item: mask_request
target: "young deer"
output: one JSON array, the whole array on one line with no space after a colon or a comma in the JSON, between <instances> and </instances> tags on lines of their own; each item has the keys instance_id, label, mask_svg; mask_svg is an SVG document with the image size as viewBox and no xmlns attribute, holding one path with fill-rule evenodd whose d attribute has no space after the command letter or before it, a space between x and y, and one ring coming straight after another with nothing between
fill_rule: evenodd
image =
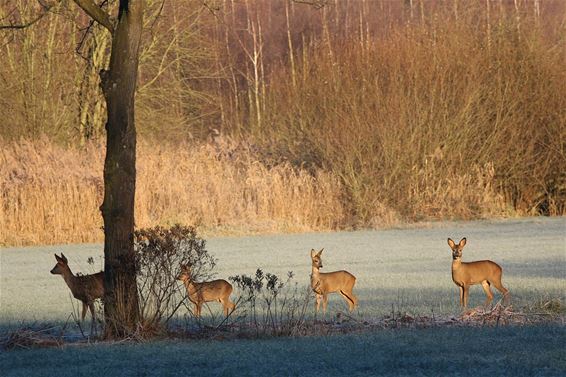
<instances>
[{"instance_id":1,"label":"young deer","mask_svg":"<svg viewBox=\"0 0 566 377\"><path fill-rule=\"evenodd\" d=\"M195 306L195 317L200 317L203 303L207 302L216 301L220 302L223 306L225 316L235 309L235 304L229 299L233 289L232 285L225 280L221 279L215 280L208 282L202 282L198 283L192 281L190 266L185 265L181 265L181 272L178 279L183 282L187 290L189 299Z\"/></svg>"},{"instance_id":2,"label":"young deer","mask_svg":"<svg viewBox=\"0 0 566 377\"><path fill-rule=\"evenodd\" d=\"M61 275L71 291L74 297L83 303L81 321L84 321L87 308L90 310L92 319L91 328L91 334L95 323L95 314L94 301L98 298L102 298L104 294L104 272L102 271L91 275L75 276L69 268L67 259L62 252L60 258L56 253L55 256L57 262L51 271L51 274L57 274Z\"/></svg>"},{"instance_id":3,"label":"young deer","mask_svg":"<svg viewBox=\"0 0 566 377\"><path fill-rule=\"evenodd\" d=\"M312 271L311 278L311 287L316 294L315 312L318 312L321 300L322 300L324 313L326 313L328 298L328 293L332 293L339 292L347 303L350 311L353 311L358 302L357 298L352 291L356 281L355 276L344 270L326 273L319 272L319 269L323 267L321 257L323 249L318 252L311 248Z\"/></svg>"},{"instance_id":4,"label":"young deer","mask_svg":"<svg viewBox=\"0 0 566 377\"><path fill-rule=\"evenodd\" d=\"M457 245L452 239L448 238L448 244L452 250L452 278L455 284L459 287L460 293L460 305L466 308L468 303L469 287L476 284L481 284L487 296L485 304L487 306L491 303L493 296L490 287L492 284L502 293L505 298L509 291L501 284L502 269L499 265L489 260L485 260L472 262L461 262L462 251L466 243L466 238L463 238Z\"/></svg>"}]
</instances>

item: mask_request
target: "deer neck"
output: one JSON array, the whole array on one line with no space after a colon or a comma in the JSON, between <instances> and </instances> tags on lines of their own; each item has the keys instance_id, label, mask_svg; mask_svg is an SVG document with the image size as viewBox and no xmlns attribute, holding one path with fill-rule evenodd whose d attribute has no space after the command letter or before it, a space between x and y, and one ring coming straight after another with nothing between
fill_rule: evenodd
<instances>
[{"instance_id":1,"label":"deer neck","mask_svg":"<svg viewBox=\"0 0 566 377\"><path fill-rule=\"evenodd\" d=\"M452 264L452 271L456 271L457 270L461 267L462 263L461 258L455 258L457 259L453 259Z\"/></svg>"},{"instance_id":2,"label":"deer neck","mask_svg":"<svg viewBox=\"0 0 566 377\"><path fill-rule=\"evenodd\" d=\"M186 287L189 292L193 292L197 290L196 289L194 282L190 279L188 279L184 281L184 283Z\"/></svg>"},{"instance_id":3,"label":"deer neck","mask_svg":"<svg viewBox=\"0 0 566 377\"><path fill-rule=\"evenodd\" d=\"M314 278L319 279L320 275L320 273L319 268L313 265L312 267L312 271L311 275L313 279Z\"/></svg>"},{"instance_id":4,"label":"deer neck","mask_svg":"<svg viewBox=\"0 0 566 377\"><path fill-rule=\"evenodd\" d=\"M322 284L320 275L319 268L313 265L312 267L311 282L311 287L315 293L320 294L322 294L321 285Z\"/></svg>"},{"instance_id":5,"label":"deer neck","mask_svg":"<svg viewBox=\"0 0 566 377\"><path fill-rule=\"evenodd\" d=\"M68 267L67 268L63 270L62 276L64 280L72 292L76 286L76 282L77 278Z\"/></svg>"}]
</instances>

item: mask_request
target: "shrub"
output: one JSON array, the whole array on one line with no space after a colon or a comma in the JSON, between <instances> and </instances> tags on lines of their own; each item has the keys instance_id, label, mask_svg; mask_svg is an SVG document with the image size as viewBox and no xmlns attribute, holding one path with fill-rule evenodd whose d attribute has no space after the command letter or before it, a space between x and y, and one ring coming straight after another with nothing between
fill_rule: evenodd
<instances>
[{"instance_id":1,"label":"shrub","mask_svg":"<svg viewBox=\"0 0 566 377\"><path fill-rule=\"evenodd\" d=\"M165 228L160 226L134 231L134 245L136 252L136 260L138 275L138 286L142 328L147 331L155 332L164 328L182 304L186 295L185 289L180 286L177 280L181 264L191 264L194 278L199 279L205 279L210 278L216 261L205 248L206 242L197 236L196 228L177 224L170 228Z\"/></svg>"},{"instance_id":2,"label":"shrub","mask_svg":"<svg viewBox=\"0 0 566 377\"><path fill-rule=\"evenodd\" d=\"M240 316L241 321L258 335L273 336L297 335L305 332L305 315L310 296L310 289L302 289L297 283L291 284L294 277L293 271L289 271L285 281L273 273L264 273L259 267L253 277L244 274L228 277L238 287L242 294L238 301L237 309L244 309Z\"/></svg>"}]
</instances>

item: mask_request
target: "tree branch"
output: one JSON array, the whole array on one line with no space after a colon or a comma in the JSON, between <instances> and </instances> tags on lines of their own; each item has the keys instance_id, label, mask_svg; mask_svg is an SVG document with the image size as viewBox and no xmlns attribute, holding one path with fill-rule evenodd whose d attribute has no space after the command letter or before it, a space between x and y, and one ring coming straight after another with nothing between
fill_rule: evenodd
<instances>
[{"instance_id":1,"label":"tree branch","mask_svg":"<svg viewBox=\"0 0 566 377\"><path fill-rule=\"evenodd\" d=\"M78 6L94 20L103 26L107 29L112 33L114 32L114 25L110 18L108 14L104 11L92 0L73 0Z\"/></svg>"},{"instance_id":2,"label":"tree branch","mask_svg":"<svg viewBox=\"0 0 566 377\"><path fill-rule=\"evenodd\" d=\"M19 24L0 25L0 29L24 29L33 25L39 21L48 14L51 8L58 4L60 0L52 4L48 4L43 1L39 0L38 1L44 11L35 18L30 21ZM15 12L14 8L5 18L8 18L11 14Z\"/></svg>"}]
</instances>

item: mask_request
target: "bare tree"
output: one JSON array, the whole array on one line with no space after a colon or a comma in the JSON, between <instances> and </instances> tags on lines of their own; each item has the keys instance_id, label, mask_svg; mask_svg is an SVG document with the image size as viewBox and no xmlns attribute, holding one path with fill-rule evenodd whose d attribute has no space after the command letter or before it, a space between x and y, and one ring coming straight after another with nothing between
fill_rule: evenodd
<instances>
[{"instance_id":1,"label":"bare tree","mask_svg":"<svg viewBox=\"0 0 566 377\"><path fill-rule=\"evenodd\" d=\"M107 15L91 0L75 0L76 4L87 3L92 8L92 12L84 8L91 17L109 29L113 34L109 70L101 70L101 85L107 105L107 120L106 127L107 135L106 156L104 170L104 198L101 208L104 223L105 287L104 307L106 324L105 337L121 337L135 330L139 316L139 308L133 242L134 220L134 205L136 174L136 133L134 113L134 101L137 79L143 15L143 0L120 0L115 30L106 26Z\"/></svg>"},{"instance_id":2,"label":"bare tree","mask_svg":"<svg viewBox=\"0 0 566 377\"><path fill-rule=\"evenodd\" d=\"M100 207L104 221L105 289L104 302L105 326L105 338L123 337L135 331L139 320L139 308L134 249L133 244L134 220L134 205L136 174L136 130L134 120L134 100L138 74L139 52L142 33L144 0L119 0L117 17L115 20L93 0L73 0L77 5L96 22L105 27L113 35L109 68L100 72L101 86L107 106L107 122L105 127L107 134L106 156L104 170L104 200ZM42 11L38 16L27 22L2 25L2 29L22 29L34 25L60 1L38 0Z\"/></svg>"}]
</instances>

